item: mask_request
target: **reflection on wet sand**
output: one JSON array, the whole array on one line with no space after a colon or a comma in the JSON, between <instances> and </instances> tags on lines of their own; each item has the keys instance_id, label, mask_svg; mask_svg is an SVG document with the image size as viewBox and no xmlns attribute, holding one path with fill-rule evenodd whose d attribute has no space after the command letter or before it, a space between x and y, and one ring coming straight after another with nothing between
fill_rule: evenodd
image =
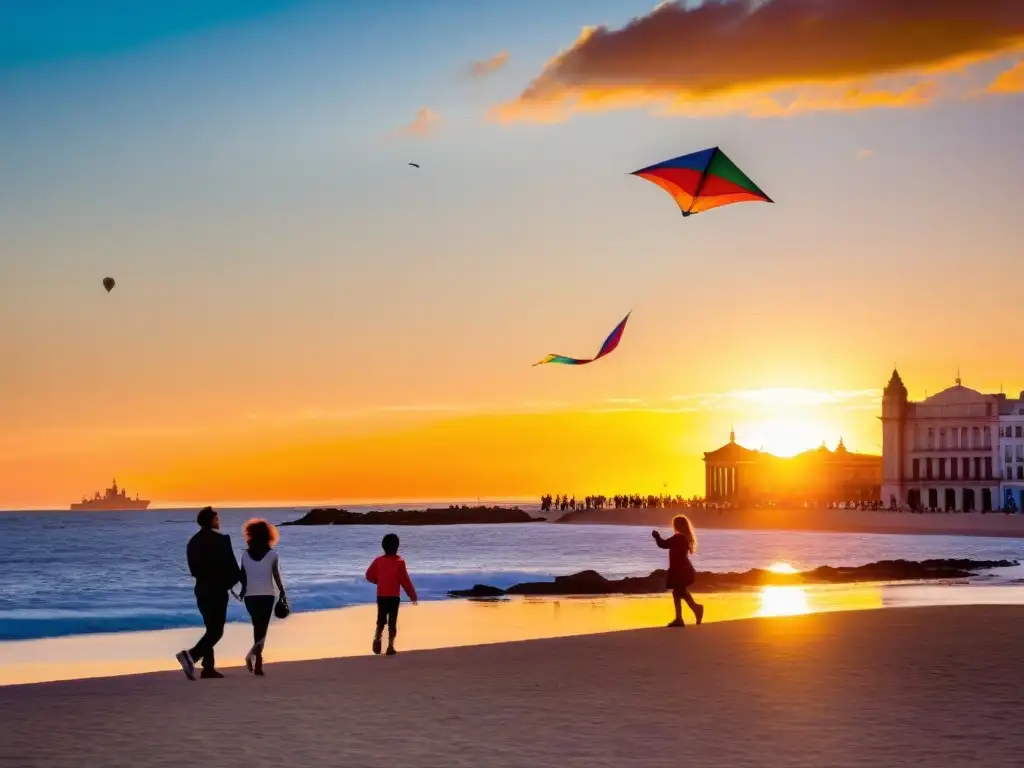
<instances>
[{"instance_id":1,"label":"reflection on wet sand","mask_svg":"<svg viewBox=\"0 0 1024 768\"><path fill-rule=\"evenodd\" d=\"M438 601L402 606L398 642L400 652L598 633L665 626L672 617L671 599L664 595ZM178 670L173 654L194 642L202 630L188 629L81 636L0 643L0 684L7 684ZM880 608L886 605L1024 603L1024 588L1017 586L851 585L766 587L756 590L698 595L706 606L705 623L762 617ZM376 608L368 605L335 610L294 614L286 620L271 623L266 655L268 665L280 662L369 654ZM239 666L251 643L251 628L246 624L230 624L218 649L218 659L223 667Z\"/></svg>"}]
</instances>

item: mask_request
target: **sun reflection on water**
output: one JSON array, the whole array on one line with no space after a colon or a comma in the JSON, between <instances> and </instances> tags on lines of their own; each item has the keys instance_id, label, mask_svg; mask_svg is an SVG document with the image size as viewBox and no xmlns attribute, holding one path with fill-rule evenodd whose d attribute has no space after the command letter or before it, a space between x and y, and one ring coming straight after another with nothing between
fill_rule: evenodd
<instances>
[{"instance_id":1,"label":"sun reflection on water","mask_svg":"<svg viewBox=\"0 0 1024 768\"><path fill-rule=\"evenodd\" d=\"M810 613L811 610L807 591L801 586L766 586L761 589L760 596L760 606L756 615L763 617L800 615Z\"/></svg>"}]
</instances>

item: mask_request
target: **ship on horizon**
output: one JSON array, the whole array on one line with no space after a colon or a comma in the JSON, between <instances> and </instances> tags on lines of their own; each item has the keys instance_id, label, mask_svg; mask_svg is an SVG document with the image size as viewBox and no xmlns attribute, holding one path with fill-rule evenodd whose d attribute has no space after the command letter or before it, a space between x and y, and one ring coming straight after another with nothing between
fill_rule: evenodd
<instances>
[{"instance_id":1,"label":"ship on horizon","mask_svg":"<svg viewBox=\"0 0 1024 768\"><path fill-rule=\"evenodd\" d=\"M93 499L83 497L81 502L73 503L69 506L72 511L140 511L148 509L151 500L141 500L138 495L133 499L127 496L124 489L119 490L115 479L110 487L105 490L105 494L101 497L98 491L94 493Z\"/></svg>"}]
</instances>

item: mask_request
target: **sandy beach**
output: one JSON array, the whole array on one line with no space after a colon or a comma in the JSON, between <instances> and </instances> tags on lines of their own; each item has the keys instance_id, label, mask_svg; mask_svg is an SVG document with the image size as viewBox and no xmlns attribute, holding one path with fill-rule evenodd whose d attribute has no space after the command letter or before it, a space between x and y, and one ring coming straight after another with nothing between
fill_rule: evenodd
<instances>
[{"instance_id":1,"label":"sandy beach","mask_svg":"<svg viewBox=\"0 0 1024 768\"><path fill-rule=\"evenodd\" d=\"M934 607L810 615L727 622L682 630L654 629L399 654L396 658L358 658L275 664L261 680L233 668L225 680L188 682L178 672L1 688L0 763L22 766L175 766L204 763L223 767L377 765L476 767L602 766L831 766L1006 766L1018 764L1024 740L1017 723L1024 699L1018 673L1019 641L1024 609L1017 607Z\"/></svg>"}]
</instances>

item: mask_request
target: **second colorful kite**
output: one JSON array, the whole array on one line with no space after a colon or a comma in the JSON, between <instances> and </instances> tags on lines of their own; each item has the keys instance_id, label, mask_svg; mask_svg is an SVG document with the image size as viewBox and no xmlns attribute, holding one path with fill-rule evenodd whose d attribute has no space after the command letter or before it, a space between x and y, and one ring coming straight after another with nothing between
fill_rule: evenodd
<instances>
[{"instance_id":1,"label":"second colorful kite","mask_svg":"<svg viewBox=\"0 0 1024 768\"><path fill-rule=\"evenodd\" d=\"M593 362L610 353L617 347L622 337L627 322L631 313L630 313L619 323L603 343L599 351L595 357L588 359L584 359L574 358L562 355L550 354L533 366L545 364L584 365Z\"/></svg>"}]
</instances>

